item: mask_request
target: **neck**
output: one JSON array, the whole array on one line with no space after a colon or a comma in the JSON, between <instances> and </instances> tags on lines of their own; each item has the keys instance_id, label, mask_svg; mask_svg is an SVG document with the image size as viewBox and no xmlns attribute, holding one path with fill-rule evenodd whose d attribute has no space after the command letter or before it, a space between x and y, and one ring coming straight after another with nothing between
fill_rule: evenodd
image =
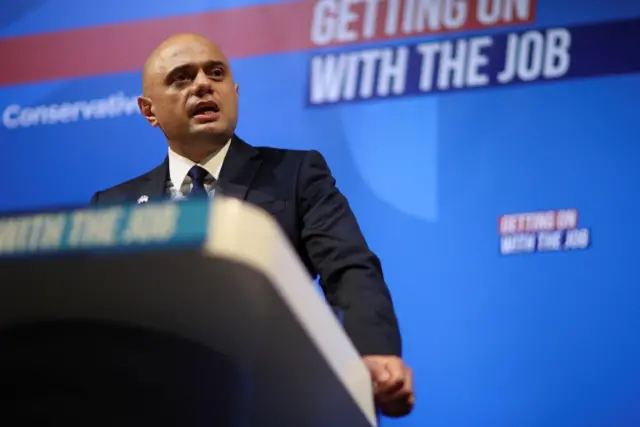
<instances>
[{"instance_id":1,"label":"neck","mask_svg":"<svg viewBox=\"0 0 640 427\"><path fill-rule=\"evenodd\" d=\"M222 138L203 140L191 141L168 141L169 147L176 153L196 163L200 163L204 159L215 154L221 150L229 140L226 136L223 141Z\"/></svg>"}]
</instances>

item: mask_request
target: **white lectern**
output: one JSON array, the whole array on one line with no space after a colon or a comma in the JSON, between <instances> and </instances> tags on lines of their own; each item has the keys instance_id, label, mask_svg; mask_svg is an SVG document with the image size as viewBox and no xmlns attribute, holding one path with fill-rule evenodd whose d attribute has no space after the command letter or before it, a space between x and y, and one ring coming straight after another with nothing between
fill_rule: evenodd
<instances>
[{"instance_id":1,"label":"white lectern","mask_svg":"<svg viewBox=\"0 0 640 427\"><path fill-rule=\"evenodd\" d=\"M211 200L120 205L53 212L29 213L0 218L0 415L43 425L129 425L305 427L376 426L369 374L333 312L329 309L275 221L260 209L239 200L218 196Z\"/></svg>"}]
</instances>

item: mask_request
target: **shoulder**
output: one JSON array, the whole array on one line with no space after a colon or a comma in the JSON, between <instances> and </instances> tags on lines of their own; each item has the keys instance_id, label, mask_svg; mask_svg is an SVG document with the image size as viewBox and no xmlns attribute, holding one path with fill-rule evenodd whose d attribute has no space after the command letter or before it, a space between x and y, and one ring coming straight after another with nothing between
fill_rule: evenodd
<instances>
[{"instance_id":1,"label":"shoulder","mask_svg":"<svg viewBox=\"0 0 640 427\"><path fill-rule=\"evenodd\" d=\"M292 168L297 170L309 168L318 168L328 169L327 161L323 155L318 151L314 149L290 149L270 147L253 147L259 152L262 159L268 166L275 167L285 167L288 169Z\"/></svg>"},{"instance_id":2,"label":"shoulder","mask_svg":"<svg viewBox=\"0 0 640 427\"><path fill-rule=\"evenodd\" d=\"M111 194L128 193L137 189L147 180L147 176L149 172L138 176L112 186L104 188L98 191L99 194L106 195Z\"/></svg>"},{"instance_id":3,"label":"shoulder","mask_svg":"<svg viewBox=\"0 0 640 427\"><path fill-rule=\"evenodd\" d=\"M267 146L257 146L253 147L259 152L263 160L269 162L285 161L290 162L300 162L305 156L309 151L309 150L279 148Z\"/></svg>"},{"instance_id":4,"label":"shoulder","mask_svg":"<svg viewBox=\"0 0 640 427\"><path fill-rule=\"evenodd\" d=\"M163 164L154 169L115 185L101 189L95 192L90 200L91 204L104 203L124 203L140 196L142 188L148 184L149 180L163 168Z\"/></svg>"},{"instance_id":5,"label":"shoulder","mask_svg":"<svg viewBox=\"0 0 640 427\"><path fill-rule=\"evenodd\" d=\"M258 154L265 165L271 168L284 167L297 167L307 165L312 165L318 163L326 164L324 157L320 152L314 149L302 149L280 148L272 146L254 145L248 143L235 134L231 152L235 151L245 156L251 156Z\"/></svg>"},{"instance_id":6,"label":"shoulder","mask_svg":"<svg viewBox=\"0 0 640 427\"><path fill-rule=\"evenodd\" d=\"M293 188L293 191L299 195L311 192L321 192L334 191L336 182L325 158L317 149L299 149L277 148L269 146L253 146L262 161L262 169L276 178L278 182L288 188Z\"/></svg>"}]
</instances>

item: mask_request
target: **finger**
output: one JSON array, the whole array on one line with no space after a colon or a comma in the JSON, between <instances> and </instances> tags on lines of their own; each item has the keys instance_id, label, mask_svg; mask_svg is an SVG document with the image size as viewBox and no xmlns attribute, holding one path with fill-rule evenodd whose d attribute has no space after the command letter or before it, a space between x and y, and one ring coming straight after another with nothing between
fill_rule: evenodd
<instances>
[{"instance_id":1,"label":"finger","mask_svg":"<svg viewBox=\"0 0 640 427\"><path fill-rule=\"evenodd\" d=\"M402 417L412 412L415 404L415 396L411 384L407 387L403 387L402 391L397 395L382 401L377 402L378 407L382 410L383 414L392 417Z\"/></svg>"},{"instance_id":2,"label":"finger","mask_svg":"<svg viewBox=\"0 0 640 427\"><path fill-rule=\"evenodd\" d=\"M404 379L406 373L406 369L404 363L399 359L393 359L385 363L385 369L389 372L390 380L399 381Z\"/></svg>"},{"instance_id":3,"label":"finger","mask_svg":"<svg viewBox=\"0 0 640 427\"><path fill-rule=\"evenodd\" d=\"M413 401L414 390L413 381L413 372L410 368L406 368L407 372L406 375L406 379L405 383L406 387L410 393Z\"/></svg>"},{"instance_id":4,"label":"finger","mask_svg":"<svg viewBox=\"0 0 640 427\"><path fill-rule=\"evenodd\" d=\"M406 398L409 403L413 405L414 396L413 383L413 375L411 369L407 368L405 370L405 378L403 386L396 394L395 392L395 397L400 398Z\"/></svg>"},{"instance_id":5,"label":"finger","mask_svg":"<svg viewBox=\"0 0 640 427\"><path fill-rule=\"evenodd\" d=\"M399 387L391 387L384 392L380 392L377 397L379 402L388 402L400 400L407 400L408 404L413 405L413 403L409 403L408 400L409 398L413 399L413 384L412 371L406 367L403 369L404 373L403 378L401 383Z\"/></svg>"},{"instance_id":6,"label":"finger","mask_svg":"<svg viewBox=\"0 0 640 427\"><path fill-rule=\"evenodd\" d=\"M404 365L401 360L393 360L385 364L385 368L388 373L388 377L387 381L381 383L378 389L378 393L384 395L392 395L396 393L404 387L406 372Z\"/></svg>"},{"instance_id":7,"label":"finger","mask_svg":"<svg viewBox=\"0 0 640 427\"><path fill-rule=\"evenodd\" d=\"M407 415L412 411L414 406L413 401L409 401L409 399L397 399L392 401L383 403L379 405L379 407L384 415L391 417L401 417Z\"/></svg>"},{"instance_id":8,"label":"finger","mask_svg":"<svg viewBox=\"0 0 640 427\"><path fill-rule=\"evenodd\" d=\"M369 360L365 360L365 363L370 373L372 381L374 385L374 389L377 389L381 383L387 381L389 373L385 368L383 364L376 361Z\"/></svg>"}]
</instances>

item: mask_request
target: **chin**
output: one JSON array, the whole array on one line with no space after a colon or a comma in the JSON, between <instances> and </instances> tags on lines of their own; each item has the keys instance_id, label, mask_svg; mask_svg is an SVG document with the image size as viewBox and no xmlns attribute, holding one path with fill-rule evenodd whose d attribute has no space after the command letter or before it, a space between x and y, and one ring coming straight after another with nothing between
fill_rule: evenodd
<instances>
[{"instance_id":1,"label":"chin","mask_svg":"<svg viewBox=\"0 0 640 427\"><path fill-rule=\"evenodd\" d=\"M192 136L209 137L216 137L225 135L229 135L229 131L227 128L220 126L203 126L198 128L191 131Z\"/></svg>"},{"instance_id":2,"label":"chin","mask_svg":"<svg viewBox=\"0 0 640 427\"><path fill-rule=\"evenodd\" d=\"M192 127L192 133L197 134L201 134L205 133L214 134L224 133L227 127L222 123L220 123L216 121L216 122L201 123Z\"/></svg>"}]
</instances>

